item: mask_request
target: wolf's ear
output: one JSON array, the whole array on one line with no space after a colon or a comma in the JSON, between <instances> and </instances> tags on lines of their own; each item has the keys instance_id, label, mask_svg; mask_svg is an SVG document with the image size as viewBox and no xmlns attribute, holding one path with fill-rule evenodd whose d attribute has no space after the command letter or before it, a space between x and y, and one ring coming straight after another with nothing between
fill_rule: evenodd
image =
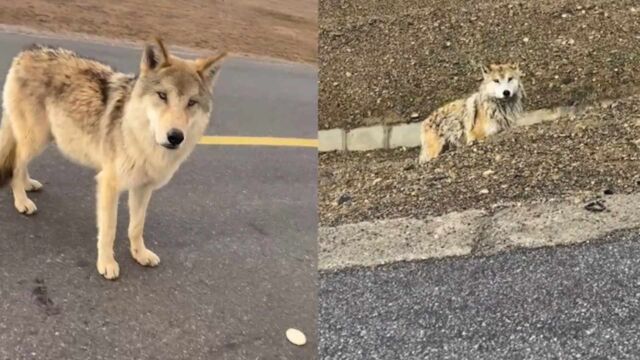
<instances>
[{"instance_id":1,"label":"wolf's ear","mask_svg":"<svg viewBox=\"0 0 640 360\"><path fill-rule=\"evenodd\" d=\"M518 75L519 76L524 76L524 73L521 71L519 63L513 63L513 65L512 65L514 69Z\"/></svg>"},{"instance_id":2,"label":"wolf's ear","mask_svg":"<svg viewBox=\"0 0 640 360\"><path fill-rule=\"evenodd\" d=\"M483 77L487 75L490 71L490 70L489 66L488 66L484 64L480 65L480 66Z\"/></svg>"},{"instance_id":3,"label":"wolf's ear","mask_svg":"<svg viewBox=\"0 0 640 360\"><path fill-rule=\"evenodd\" d=\"M140 67L141 72L145 72L169 65L170 63L170 56L164 44L160 38L156 37L155 42L158 49L155 49L155 46L149 43L146 44L144 48L141 62Z\"/></svg>"},{"instance_id":4,"label":"wolf's ear","mask_svg":"<svg viewBox=\"0 0 640 360\"><path fill-rule=\"evenodd\" d=\"M219 62L227 55L224 51L223 53L213 56L196 60L195 63L196 69L201 78L210 86L212 85L214 77L216 72L219 67Z\"/></svg>"}]
</instances>

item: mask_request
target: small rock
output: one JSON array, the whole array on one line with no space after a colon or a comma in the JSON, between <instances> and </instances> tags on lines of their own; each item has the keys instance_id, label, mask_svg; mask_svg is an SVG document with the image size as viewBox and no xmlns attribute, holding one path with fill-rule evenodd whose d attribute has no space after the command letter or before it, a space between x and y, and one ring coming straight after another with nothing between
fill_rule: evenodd
<instances>
[{"instance_id":1,"label":"small rock","mask_svg":"<svg viewBox=\"0 0 640 360\"><path fill-rule=\"evenodd\" d=\"M483 189L478 193L483 194L489 194L489 190L487 189Z\"/></svg>"},{"instance_id":2,"label":"small rock","mask_svg":"<svg viewBox=\"0 0 640 360\"><path fill-rule=\"evenodd\" d=\"M568 42L569 45L573 45L575 44L575 40L573 39L569 39Z\"/></svg>"},{"instance_id":3,"label":"small rock","mask_svg":"<svg viewBox=\"0 0 640 360\"><path fill-rule=\"evenodd\" d=\"M350 72L346 72L346 77L348 77L348 78L352 76L352 73Z\"/></svg>"},{"instance_id":4,"label":"small rock","mask_svg":"<svg viewBox=\"0 0 640 360\"><path fill-rule=\"evenodd\" d=\"M605 195L612 195L614 194L614 190L610 188L605 189L603 192Z\"/></svg>"},{"instance_id":5,"label":"small rock","mask_svg":"<svg viewBox=\"0 0 640 360\"><path fill-rule=\"evenodd\" d=\"M382 178L377 178L371 183L374 185L375 185L381 182L382 180Z\"/></svg>"},{"instance_id":6,"label":"small rock","mask_svg":"<svg viewBox=\"0 0 640 360\"><path fill-rule=\"evenodd\" d=\"M411 112L410 118L413 119L417 119L419 117L419 113L415 112L413 112L412 114Z\"/></svg>"},{"instance_id":7,"label":"small rock","mask_svg":"<svg viewBox=\"0 0 640 360\"><path fill-rule=\"evenodd\" d=\"M289 342L293 344L298 346L302 346L306 344L306 337L304 333L297 329L291 328L286 330L286 334L285 334Z\"/></svg>"},{"instance_id":8,"label":"small rock","mask_svg":"<svg viewBox=\"0 0 640 360\"><path fill-rule=\"evenodd\" d=\"M485 177L487 177L495 173L493 170L487 170L485 171L481 174Z\"/></svg>"},{"instance_id":9,"label":"small rock","mask_svg":"<svg viewBox=\"0 0 640 360\"><path fill-rule=\"evenodd\" d=\"M529 42L529 38L528 37L524 37L523 40L524 43L528 43Z\"/></svg>"},{"instance_id":10,"label":"small rock","mask_svg":"<svg viewBox=\"0 0 640 360\"><path fill-rule=\"evenodd\" d=\"M352 196L348 194L345 193L345 194L340 195L336 202L337 205L343 205L343 204L351 201L352 200Z\"/></svg>"},{"instance_id":11,"label":"small rock","mask_svg":"<svg viewBox=\"0 0 640 360\"><path fill-rule=\"evenodd\" d=\"M602 200L596 200L590 202L586 205L585 205L584 209L591 212L602 212L606 210L607 209Z\"/></svg>"}]
</instances>

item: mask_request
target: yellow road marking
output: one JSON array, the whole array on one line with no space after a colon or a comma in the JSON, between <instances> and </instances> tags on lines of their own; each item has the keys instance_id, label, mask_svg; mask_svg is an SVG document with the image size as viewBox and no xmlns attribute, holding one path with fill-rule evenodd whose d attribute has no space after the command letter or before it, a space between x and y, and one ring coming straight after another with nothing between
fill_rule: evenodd
<instances>
[{"instance_id":1,"label":"yellow road marking","mask_svg":"<svg viewBox=\"0 0 640 360\"><path fill-rule=\"evenodd\" d=\"M256 146L269 146L292 147L299 147L318 148L318 139L300 138L290 138L268 137L246 137L224 136L203 136L199 142L202 145L233 145Z\"/></svg>"}]
</instances>

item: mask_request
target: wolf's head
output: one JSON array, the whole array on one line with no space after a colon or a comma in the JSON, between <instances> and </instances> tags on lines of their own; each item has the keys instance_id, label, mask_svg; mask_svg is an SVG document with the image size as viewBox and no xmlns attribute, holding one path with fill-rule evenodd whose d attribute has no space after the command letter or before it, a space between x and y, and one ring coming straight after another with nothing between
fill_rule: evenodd
<instances>
[{"instance_id":1,"label":"wolf's head","mask_svg":"<svg viewBox=\"0 0 640 360\"><path fill-rule=\"evenodd\" d=\"M196 129L204 129L208 121L212 105L212 90L218 63L226 55L224 54L193 60L189 60L176 57L170 54L160 39L156 39L154 45L148 44L144 48L140 65L140 76L136 85L135 98L149 122L156 143L168 149L178 149L184 142L188 141L192 143L199 139L189 139L189 136L200 136L191 130Z\"/></svg>"},{"instance_id":2,"label":"wolf's head","mask_svg":"<svg viewBox=\"0 0 640 360\"><path fill-rule=\"evenodd\" d=\"M521 80L522 73L517 64L494 64L487 66L482 66L483 81L480 87L480 91L481 95L491 98L505 100L512 100L519 99L524 95Z\"/></svg>"}]
</instances>

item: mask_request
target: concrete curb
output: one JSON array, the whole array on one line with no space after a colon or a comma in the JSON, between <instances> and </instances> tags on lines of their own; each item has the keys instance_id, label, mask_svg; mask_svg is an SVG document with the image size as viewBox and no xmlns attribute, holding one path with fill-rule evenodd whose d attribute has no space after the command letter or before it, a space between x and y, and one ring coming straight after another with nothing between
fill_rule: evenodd
<instances>
[{"instance_id":1,"label":"concrete curb","mask_svg":"<svg viewBox=\"0 0 640 360\"><path fill-rule=\"evenodd\" d=\"M420 146L420 122L406 123L392 125L382 125L354 128L356 129L346 130L338 128L319 131L319 152L338 151L365 151L379 149L387 149L401 147L416 147ZM575 114L577 110L571 107L560 107L551 109L542 109L526 112L516 126L529 126L537 123L549 121L554 121L566 115Z\"/></svg>"},{"instance_id":2,"label":"concrete curb","mask_svg":"<svg viewBox=\"0 0 640 360\"><path fill-rule=\"evenodd\" d=\"M640 194L610 195L602 199L605 209L599 212L587 211L584 204L566 200L522 206L517 204L511 205L491 214L481 210L468 210L425 219L404 218L342 225L334 227L319 227L319 252L318 265L320 270L328 271L361 266L374 266L397 262L457 256L478 255L486 256L518 248L532 248L583 243L603 236L614 231L639 227L640 214Z\"/></svg>"}]
</instances>

